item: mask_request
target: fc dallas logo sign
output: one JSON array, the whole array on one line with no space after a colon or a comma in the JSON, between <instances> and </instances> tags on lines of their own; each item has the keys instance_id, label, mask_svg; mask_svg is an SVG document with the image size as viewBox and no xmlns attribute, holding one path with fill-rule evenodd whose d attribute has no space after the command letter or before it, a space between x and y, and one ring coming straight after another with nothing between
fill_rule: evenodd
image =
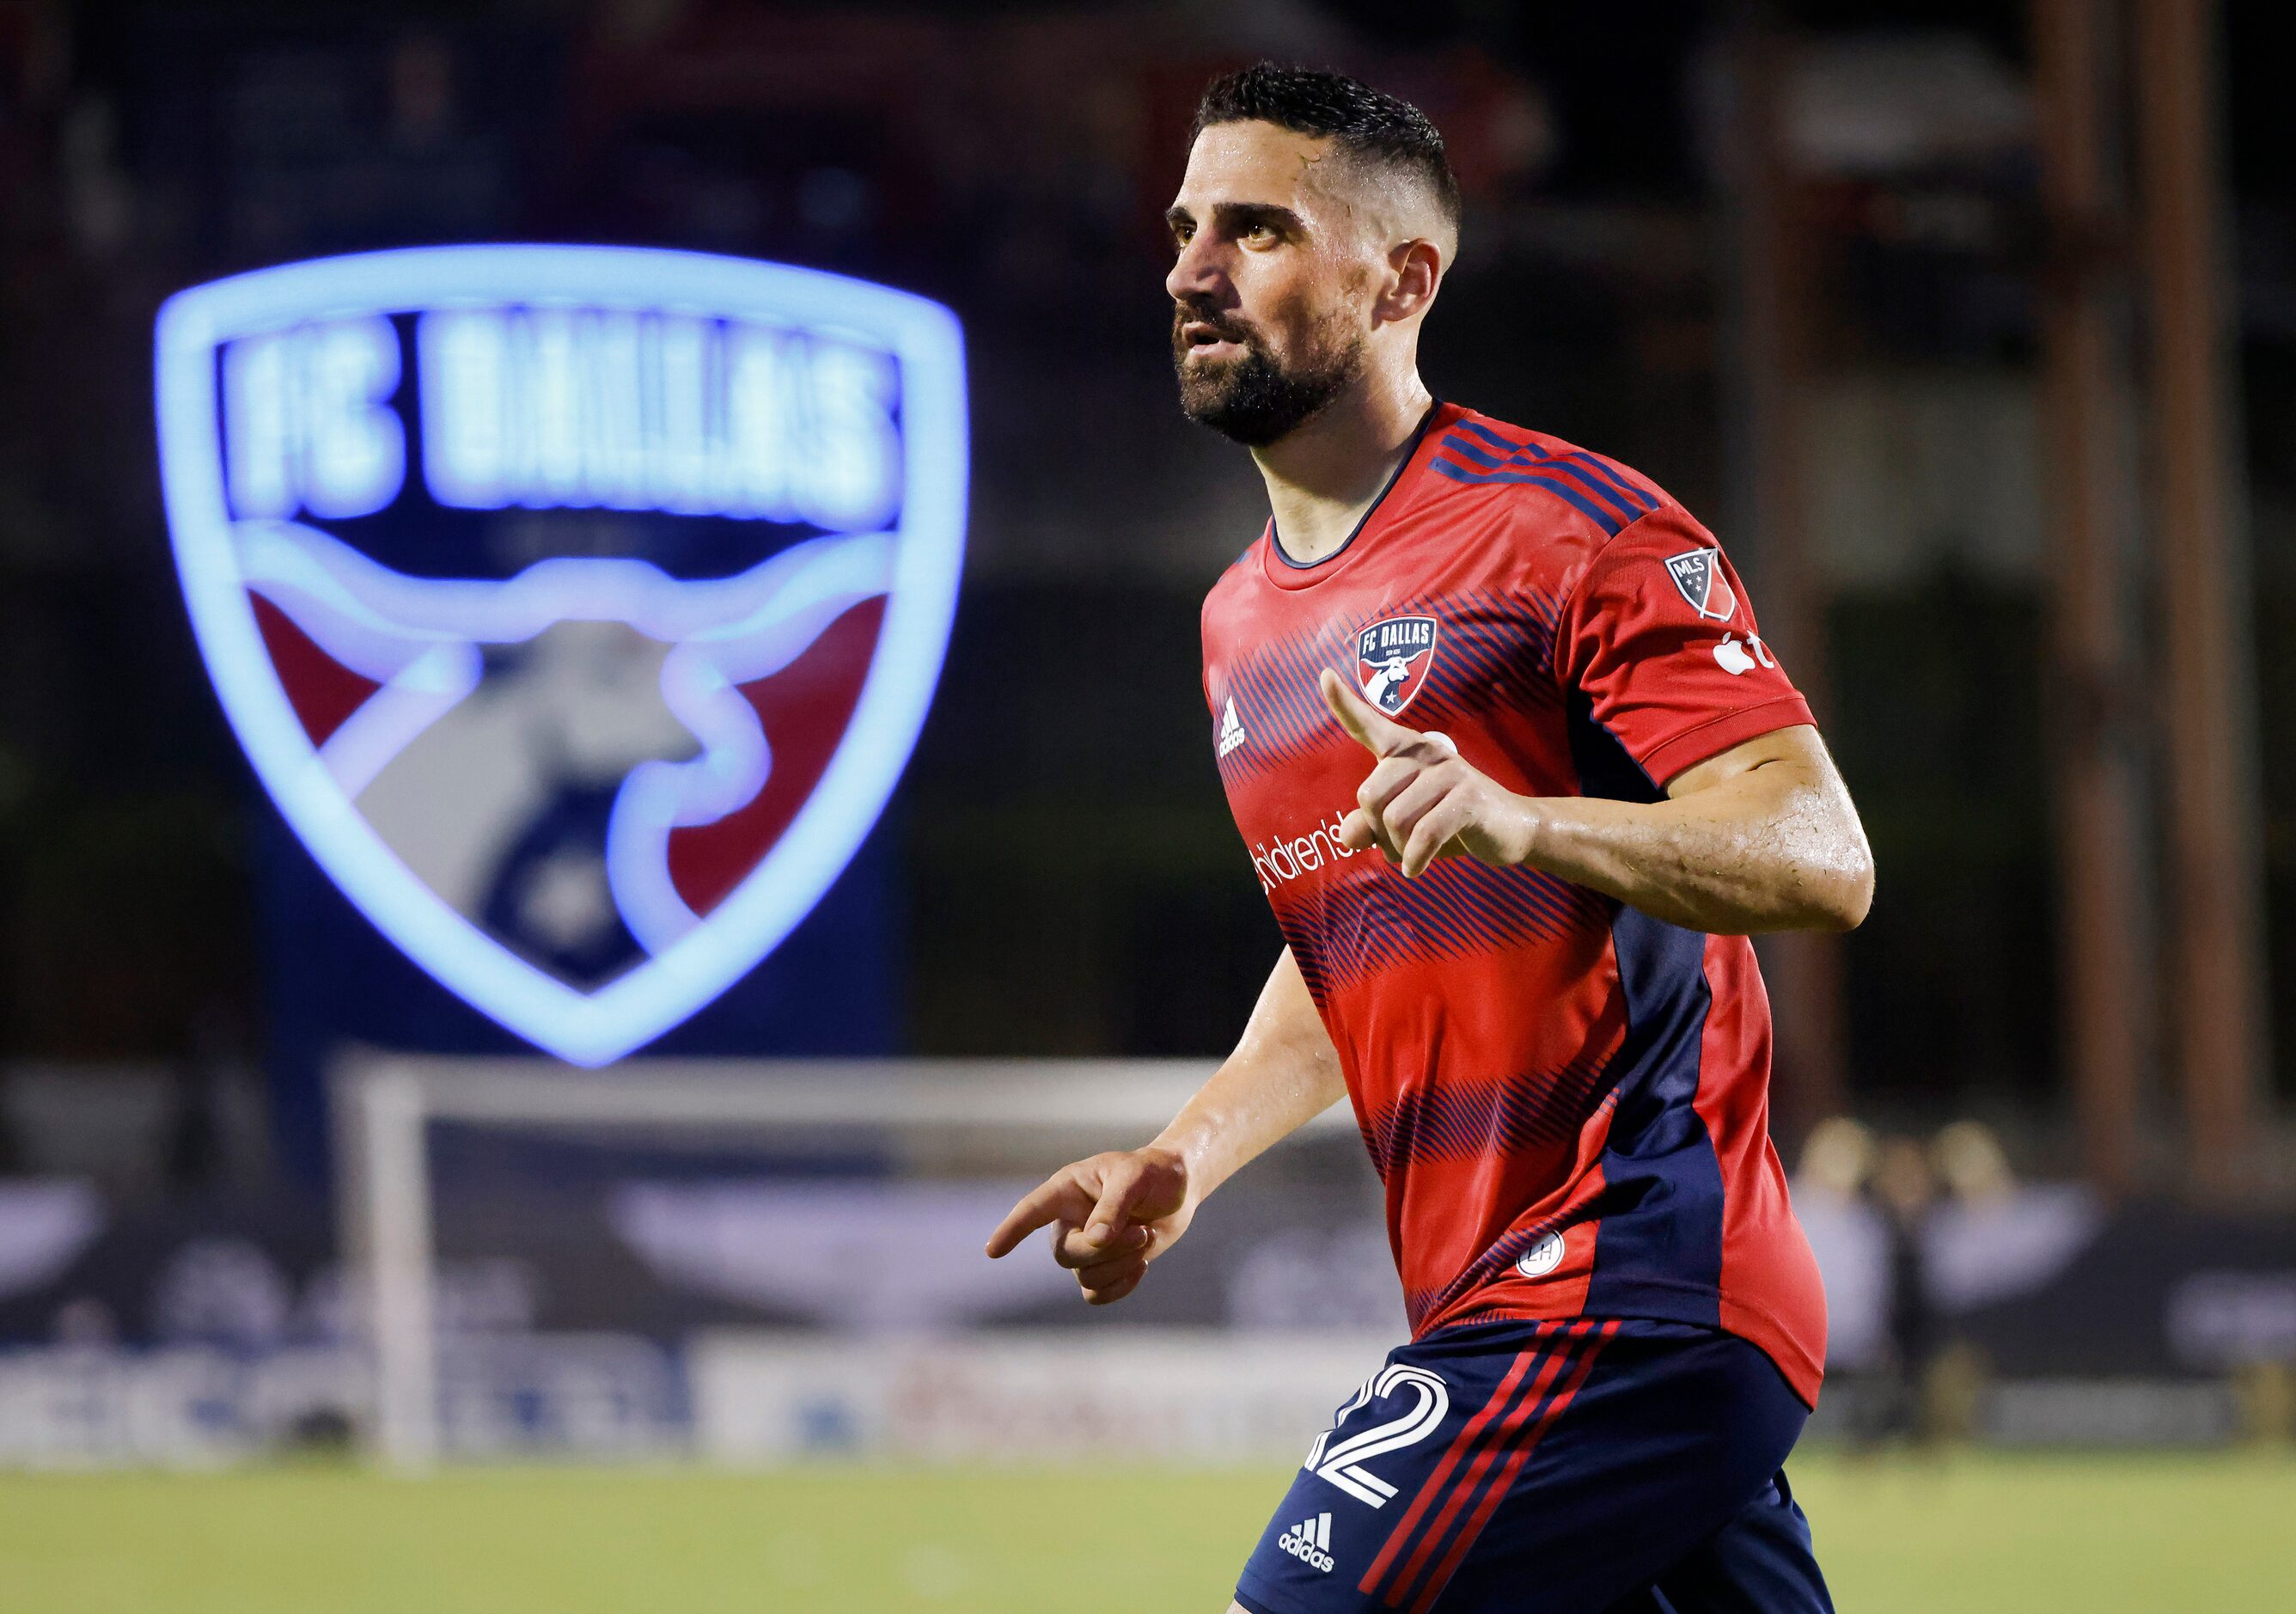
<instances>
[{"instance_id":1,"label":"fc dallas logo sign","mask_svg":"<svg viewBox=\"0 0 2296 1614\"><path fill-rule=\"evenodd\" d=\"M179 293L160 314L156 379L167 512L193 623L226 713L265 786L314 858L381 931L447 987L537 1046L583 1065L611 1061L677 1023L740 979L800 922L859 848L908 757L938 676L956 596L965 497L964 389L958 329L945 309L896 291L796 268L675 251L477 245L376 253L267 268Z\"/></svg>"},{"instance_id":2,"label":"fc dallas logo sign","mask_svg":"<svg viewBox=\"0 0 2296 1614\"><path fill-rule=\"evenodd\" d=\"M1366 700L1390 717L1402 711L1423 687L1432 665L1439 635L1438 619L1431 616L1407 616L1385 619L1361 628L1357 640L1358 680Z\"/></svg>"}]
</instances>

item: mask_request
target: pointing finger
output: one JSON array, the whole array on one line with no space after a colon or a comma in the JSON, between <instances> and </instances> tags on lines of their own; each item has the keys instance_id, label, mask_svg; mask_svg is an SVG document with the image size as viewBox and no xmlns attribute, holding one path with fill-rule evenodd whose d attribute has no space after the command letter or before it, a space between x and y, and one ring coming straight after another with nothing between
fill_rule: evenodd
<instances>
[{"instance_id":1,"label":"pointing finger","mask_svg":"<svg viewBox=\"0 0 2296 1614\"><path fill-rule=\"evenodd\" d=\"M985 1251L992 1258L1000 1258L1020 1245L1029 1234L1056 1220L1065 1219L1063 1210L1083 1208L1074 1203L1083 1197L1066 1172L1051 1178L1021 1200L990 1235Z\"/></svg>"},{"instance_id":2,"label":"pointing finger","mask_svg":"<svg viewBox=\"0 0 2296 1614\"><path fill-rule=\"evenodd\" d=\"M1336 673L1326 668L1319 675L1319 688L1325 702L1345 732L1375 756L1385 758L1418 738L1417 732L1396 723L1361 697Z\"/></svg>"}]
</instances>

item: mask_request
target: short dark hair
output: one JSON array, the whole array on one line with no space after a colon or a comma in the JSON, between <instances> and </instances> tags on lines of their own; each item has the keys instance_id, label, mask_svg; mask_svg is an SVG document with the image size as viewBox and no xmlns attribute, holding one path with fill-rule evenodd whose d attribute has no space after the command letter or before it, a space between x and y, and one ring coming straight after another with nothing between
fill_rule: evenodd
<instances>
[{"instance_id":1,"label":"short dark hair","mask_svg":"<svg viewBox=\"0 0 2296 1614\"><path fill-rule=\"evenodd\" d=\"M1358 160L1406 172L1430 185L1445 218L1456 230L1462 212L1459 187L1440 132L1419 108L1341 73L1263 61L1215 78L1202 93L1191 131L1191 143L1209 127L1239 121L1264 121L1301 135L1332 138L1336 148Z\"/></svg>"}]
</instances>

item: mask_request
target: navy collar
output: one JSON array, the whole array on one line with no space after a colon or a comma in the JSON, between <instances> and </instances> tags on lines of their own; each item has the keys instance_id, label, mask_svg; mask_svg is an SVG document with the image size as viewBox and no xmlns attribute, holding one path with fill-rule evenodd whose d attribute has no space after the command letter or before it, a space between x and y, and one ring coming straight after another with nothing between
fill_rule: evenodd
<instances>
[{"instance_id":1,"label":"navy collar","mask_svg":"<svg viewBox=\"0 0 2296 1614\"><path fill-rule=\"evenodd\" d=\"M1343 543L1329 553L1311 561L1296 561L1284 551L1272 515L1269 521L1268 537L1271 550L1283 564L1294 570L1312 570L1333 561L1345 553L1361 534L1414 460L1426 435L1443 406L1443 399L1434 398L1408 442L1394 471L1360 517Z\"/></svg>"}]
</instances>

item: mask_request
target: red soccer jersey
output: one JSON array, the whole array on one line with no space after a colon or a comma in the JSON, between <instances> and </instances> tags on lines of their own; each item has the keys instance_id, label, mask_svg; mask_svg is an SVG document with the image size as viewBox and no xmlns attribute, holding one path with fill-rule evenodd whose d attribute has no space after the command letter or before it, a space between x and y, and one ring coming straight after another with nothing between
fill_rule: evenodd
<instances>
[{"instance_id":1,"label":"red soccer jersey","mask_svg":"<svg viewBox=\"0 0 2296 1614\"><path fill-rule=\"evenodd\" d=\"M1465 759L1517 793L1654 801L1683 770L1759 734L1812 719L1762 638L1742 586L1709 532L1663 492L1614 462L1447 403L1431 414L1397 477L1342 549L1310 567L1289 561L1268 530L1215 585L1203 609L1205 680L1218 767L1252 864L1338 1050L1363 1135L1384 1184L1389 1228L1414 1336L1471 1318L1651 1317L1719 1326L1761 1347L1813 1405L1822 1374L1825 1317L1821 1283L1767 1129L1771 1024L1749 940L1691 932L1550 874L1446 857L1414 881L1336 837L1373 759L1332 719L1315 687L1318 668L1333 668L1401 723L1448 734Z\"/></svg>"}]
</instances>

